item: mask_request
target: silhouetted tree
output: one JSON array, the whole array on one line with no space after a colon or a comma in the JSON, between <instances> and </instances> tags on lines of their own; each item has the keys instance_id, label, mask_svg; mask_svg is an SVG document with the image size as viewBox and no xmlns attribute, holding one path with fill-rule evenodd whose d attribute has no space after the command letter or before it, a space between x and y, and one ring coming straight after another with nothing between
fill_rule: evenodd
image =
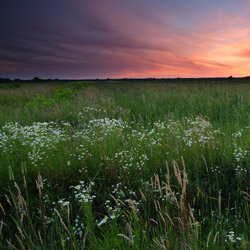
<instances>
[{"instance_id":1,"label":"silhouetted tree","mask_svg":"<svg viewBox=\"0 0 250 250\"><path fill-rule=\"evenodd\" d=\"M39 80L40 82L40 78L38 77L34 77L33 80L34 81L38 82Z\"/></svg>"},{"instance_id":2,"label":"silhouetted tree","mask_svg":"<svg viewBox=\"0 0 250 250\"><path fill-rule=\"evenodd\" d=\"M0 83L11 83L13 81L7 78L0 78Z\"/></svg>"}]
</instances>

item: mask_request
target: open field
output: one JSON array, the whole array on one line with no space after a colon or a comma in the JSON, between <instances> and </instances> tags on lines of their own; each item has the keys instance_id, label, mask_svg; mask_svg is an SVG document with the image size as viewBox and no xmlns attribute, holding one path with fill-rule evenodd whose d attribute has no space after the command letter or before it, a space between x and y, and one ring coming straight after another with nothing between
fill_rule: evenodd
<instances>
[{"instance_id":1,"label":"open field","mask_svg":"<svg viewBox=\"0 0 250 250\"><path fill-rule=\"evenodd\" d=\"M250 81L246 79L229 79L205 80L134 81L111 81L23 83L12 88L5 85L0 86L0 249L250 249L250 226L249 222L250 182Z\"/></svg>"}]
</instances>

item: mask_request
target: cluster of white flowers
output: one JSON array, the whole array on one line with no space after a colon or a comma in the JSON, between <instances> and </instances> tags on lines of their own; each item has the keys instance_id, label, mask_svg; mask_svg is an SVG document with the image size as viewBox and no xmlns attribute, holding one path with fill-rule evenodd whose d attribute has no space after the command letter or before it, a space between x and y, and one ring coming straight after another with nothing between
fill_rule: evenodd
<instances>
[{"instance_id":1,"label":"cluster of white flowers","mask_svg":"<svg viewBox=\"0 0 250 250\"><path fill-rule=\"evenodd\" d=\"M184 143L185 146L190 147L193 145L198 145L203 148L207 143L213 142L212 146L215 147L215 134L223 134L218 130L213 129L212 125L208 120L201 117L191 118L184 118L184 125L179 121L168 120L162 122L158 121L153 124L153 129L147 133L144 137L145 138L152 136L150 139L152 145L156 145L161 146L165 143L168 145L170 138L176 137L174 139Z\"/></svg>"},{"instance_id":2,"label":"cluster of white flowers","mask_svg":"<svg viewBox=\"0 0 250 250\"><path fill-rule=\"evenodd\" d=\"M210 168L212 173L219 174L223 173L222 172L221 166L217 166L213 167L211 166Z\"/></svg>"},{"instance_id":3,"label":"cluster of white flowers","mask_svg":"<svg viewBox=\"0 0 250 250\"><path fill-rule=\"evenodd\" d=\"M81 163L85 161L85 159L89 158L93 155L85 148L85 146L81 144L79 146L74 149L74 153L72 154L70 154L70 156L72 159L72 160L76 159L77 161L81 162ZM71 164L70 160L67 164L67 165L71 165Z\"/></svg>"},{"instance_id":4,"label":"cluster of white flowers","mask_svg":"<svg viewBox=\"0 0 250 250\"><path fill-rule=\"evenodd\" d=\"M235 169L238 174L247 173L248 171L249 170L243 167L238 165Z\"/></svg>"},{"instance_id":5,"label":"cluster of white flowers","mask_svg":"<svg viewBox=\"0 0 250 250\"><path fill-rule=\"evenodd\" d=\"M89 113L92 112L90 113L94 112L107 113L107 112L108 111L104 110L94 107L89 107L87 106L83 108L82 111L84 113ZM84 114L80 113L79 112L79 116Z\"/></svg>"},{"instance_id":6,"label":"cluster of white flowers","mask_svg":"<svg viewBox=\"0 0 250 250\"><path fill-rule=\"evenodd\" d=\"M88 183L90 184L85 183L85 181L80 181L80 184L73 186L69 187L72 188L74 193L74 199L80 202L81 204L82 202L85 203L92 202L96 197L95 193L94 195L92 189L92 187L96 184L93 182ZM70 205L70 201L65 199L64 197L57 202L63 207Z\"/></svg>"},{"instance_id":7,"label":"cluster of white flowers","mask_svg":"<svg viewBox=\"0 0 250 250\"><path fill-rule=\"evenodd\" d=\"M136 207L137 211L139 211L139 206L141 202L141 200L137 201L135 199L131 199L130 197L135 195L135 192L134 192L130 190L124 185L120 182L115 185L111 185L112 189L110 194L112 195L113 200L109 200L109 199L105 201L105 207L107 211L107 215L105 215L103 219L97 224L98 226L99 227L104 224L110 220L113 220L120 217L121 216L123 216L123 210L127 208L128 206L132 204Z\"/></svg>"},{"instance_id":8,"label":"cluster of white flowers","mask_svg":"<svg viewBox=\"0 0 250 250\"><path fill-rule=\"evenodd\" d=\"M249 153L248 150L246 150L242 149L239 145L238 147L235 145L237 147L235 148L233 153L237 162L239 162L245 158L245 155L246 157Z\"/></svg>"},{"instance_id":9,"label":"cluster of white flowers","mask_svg":"<svg viewBox=\"0 0 250 250\"><path fill-rule=\"evenodd\" d=\"M249 156L250 152L248 149L248 145L245 145L243 141L243 136L246 131L248 131L248 127L245 128L247 129L241 129L237 132L233 133L232 135L233 143L232 141L233 153L234 159L235 159L238 165L235 168L236 173L239 177L240 176L243 174L248 173L248 169L246 167L242 167L245 165L243 163L245 159L245 157Z\"/></svg>"},{"instance_id":10,"label":"cluster of white flowers","mask_svg":"<svg viewBox=\"0 0 250 250\"><path fill-rule=\"evenodd\" d=\"M91 118L102 115L104 114L105 116L107 112L106 110L99 109L101 108L91 107L86 106L84 107L83 107L82 111L78 113L78 121L80 124L90 117L93 117Z\"/></svg>"},{"instance_id":11,"label":"cluster of white flowers","mask_svg":"<svg viewBox=\"0 0 250 250\"><path fill-rule=\"evenodd\" d=\"M64 207L64 206L68 206L70 203L70 202L64 199L61 199L57 202L60 204Z\"/></svg>"},{"instance_id":12,"label":"cluster of white flowers","mask_svg":"<svg viewBox=\"0 0 250 250\"><path fill-rule=\"evenodd\" d=\"M109 135L109 133L116 131L122 131L128 126L127 122L121 121L121 120L106 118L101 118L103 119L98 119L90 120L88 124L88 128L93 130L97 130L101 131L104 135Z\"/></svg>"},{"instance_id":13,"label":"cluster of white flowers","mask_svg":"<svg viewBox=\"0 0 250 250\"><path fill-rule=\"evenodd\" d=\"M110 161L117 162L119 165L121 167L129 173L131 168L135 167L136 169L141 170L145 165L148 160L149 160L146 154L145 153L141 155L139 153L135 148L130 149L132 150L126 150L116 153L113 158L108 158L106 157L105 159Z\"/></svg>"},{"instance_id":14,"label":"cluster of white flowers","mask_svg":"<svg viewBox=\"0 0 250 250\"><path fill-rule=\"evenodd\" d=\"M201 146L203 146L210 142L214 140L215 136L215 134L222 133L218 130L213 130L210 122L200 117L196 117L195 119L188 119L187 117L185 121L187 129L183 130L184 135L182 138L188 147L192 146L192 144L198 144Z\"/></svg>"},{"instance_id":15,"label":"cluster of white flowers","mask_svg":"<svg viewBox=\"0 0 250 250\"><path fill-rule=\"evenodd\" d=\"M80 139L85 141L85 145L86 144L93 146L97 143L102 142L109 138L113 135L116 137L118 136L122 136L125 129L129 128L128 123L124 122L120 120L107 118L102 118L100 119L95 119L89 120L80 127L80 129L76 130L72 136L72 138L80 138Z\"/></svg>"},{"instance_id":16,"label":"cluster of white flowers","mask_svg":"<svg viewBox=\"0 0 250 250\"><path fill-rule=\"evenodd\" d=\"M151 181L141 180L142 185L141 185L143 188L144 193L145 191L145 195L151 194L149 195L154 197L153 198L153 199L159 201L161 201L165 203L167 201L176 201L176 198L180 198L182 196L178 193L180 192L172 192L174 193L172 194L165 188L161 188L152 181L153 180L151 177ZM162 181L161 186L163 186L166 184L163 182ZM175 195L175 197L174 198L173 194Z\"/></svg>"},{"instance_id":17,"label":"cluster of white flowers","mask_svg":"<svg viewBox=\"0 0 250 250\"><path fill-rule=\"evenodd\" d=\"M74 195L76 199L80 202L85 202L83 203L92 202L95 197L96 199L96 195L94 194L92 194L92 187L96 184L93 182L88 183L90 184L85 183L85 181L80 181L80 184L75 186L72 186L70 187L74 189Z\"/></svg>"},{"instance_id":18,"label":"cluster of white flowers","mask_svg":"<svg viewBox=\"0 0 250 250\"><path fill-rule=\"evenodd\" d=\"M229 240L231 242L235 243L237 241L241 241L241 237L239 236L236 237L234 231L232 230L230 231L226 234L226 237L229 239L225 239L225 241Z\"/></svg>"},{"instance_id":19,"label":"cluster of white flowers","mask_svg":"<svg viewBox=\"0 0 250 250\"><path fill-rule=\"evenodd\" d=\"M78 214L76 218L74 221L73 231L74 235L81 237L82 237L83 233L83 228L84 230L85 226L83 222L81 222L80 217Z\"/></svg>"},{"instance_id":20,"label":"cluster of white flowers","mask_svg":"<svg viewBox=\"0 0 250 250\"><path fill-rule=\"evenodd\" d=\"M104 224L108 221L108 216L106 216L96 225L99 227Z\"/></svg>"},{"instance_id":21,"label":"cluster of white flowers","mask_svg":"<svg viewBox=\"0 0 250 250\"><path fill-rule=\"evenodd\" d=\"M95 146L97 143L105 146L107 141L112 139L112 135L121 138L126 146L125 150L116 153L111 159L116 161L125 171L134 166L138 169L142 169L145 164L148 160L146 153L142 154L137 152L146 147L159 147L163 147L167 148L173 142L179 145L184 145L188 147L181 147L182 150L186 150L193 145L198 145L202 147L211 142L211 147L216 147L216 134L223 134L219 131L213 129L211 123L206 119L199 117L191 119L185 118L183 123L176 121L169 120L161 122L159 121L147 126L152 128L148 129L138 124L134 124L115 119L106 118L88 120L84 126L73 131L68 129L71 125L67 122L62 122L58 123L52 122L34 123L30 126L22 126L18 123L6 123L0 130L0 153L15 154L16 151L20 152L19 147L22 147L22 153L27 155L28 158L33 166L41 166L46 164L46 160L50 155L55 153L57 146L62 144L62 142L68 141L73 142L75 146L74 152L70 154L70 159L68 159L66 164L70 166L73 160L77 159L78 161L82 162L87 158L89 158L93 155L86 149L90 146ZM232 135L233 141L232 143L234 159L238 162L237 168L237 172L247 172L241 163L249 153L247 146L240 142L245 129L241 129ZM85 107L83 112L94 112L105 113L105 110L95 108ZM136 145L136 148L131 149L130 145ZM166 154L170 153L166 151Z\"/></svg>"},{"instance_id":22,"label":"cluster of white flowers","mask_svg":"<svg viewBox=\"0 0 250 250\"><path fill-rule=\"evenodd\" d=\"M70 138L65 131L65 126L69 126L69 124L64 122L60 125L64 128L60 128L59 124L52 122L46 123L48 122L39 123L41 122L36 122L29 126L22 126L18 123L6 123L0 130L0 149L3 153L14 154L18 147L22 147L22 151L27 152L27 156L33 166L44 165L44 161L48 156L48 152L55 149L56 145L60 144L61 142L69 140Z\"/></svg>"}]
</instances>

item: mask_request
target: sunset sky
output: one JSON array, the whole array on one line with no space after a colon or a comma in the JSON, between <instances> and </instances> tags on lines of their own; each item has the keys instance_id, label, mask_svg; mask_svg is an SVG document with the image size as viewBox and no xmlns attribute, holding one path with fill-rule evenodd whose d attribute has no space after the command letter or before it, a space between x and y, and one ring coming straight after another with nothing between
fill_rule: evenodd
<instances>
[{"instance_id":1,"label":"sunset sky","mask_svg":"<svg viewBox=\"0 0 250 250\"><path fill-rule=\"evenodd\" d=\"M156 77L187 77L250 76L250 0L124 0L44 0L40 1L30 0L7 0L1 2L0 29L0 77L29 79L35 76L42 78L114 78L133 77L137 78Z\"/></svg>"}]
</instances>

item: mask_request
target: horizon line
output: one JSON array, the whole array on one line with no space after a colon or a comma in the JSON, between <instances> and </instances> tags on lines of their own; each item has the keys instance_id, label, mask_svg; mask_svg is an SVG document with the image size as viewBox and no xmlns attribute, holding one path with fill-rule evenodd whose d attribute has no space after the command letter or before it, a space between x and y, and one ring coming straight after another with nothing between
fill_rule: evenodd
<instances>
[{"instance_id":1,"label":"horizon line","mask_svg":"<svg viewBox=\"0 0 250 250\"><path fill-rule=\"evenodd\" d=\"M184 79L182 80L195 79L239 79L250 78L250 76L237 77L229 76L228 77L222 76L219 76L215 77L166 77L158 78L154 77L138 78L123 77L121 78L108 78L110 77L104 78L76 78L78 79L70 78L46 78L34 77L30 79L9 78L4 77L0 77L0 82L1 80L14 81L51 81L55 80L60 81L102 81L121 80L179 80Z\"/></svg>"}]
</instances>

